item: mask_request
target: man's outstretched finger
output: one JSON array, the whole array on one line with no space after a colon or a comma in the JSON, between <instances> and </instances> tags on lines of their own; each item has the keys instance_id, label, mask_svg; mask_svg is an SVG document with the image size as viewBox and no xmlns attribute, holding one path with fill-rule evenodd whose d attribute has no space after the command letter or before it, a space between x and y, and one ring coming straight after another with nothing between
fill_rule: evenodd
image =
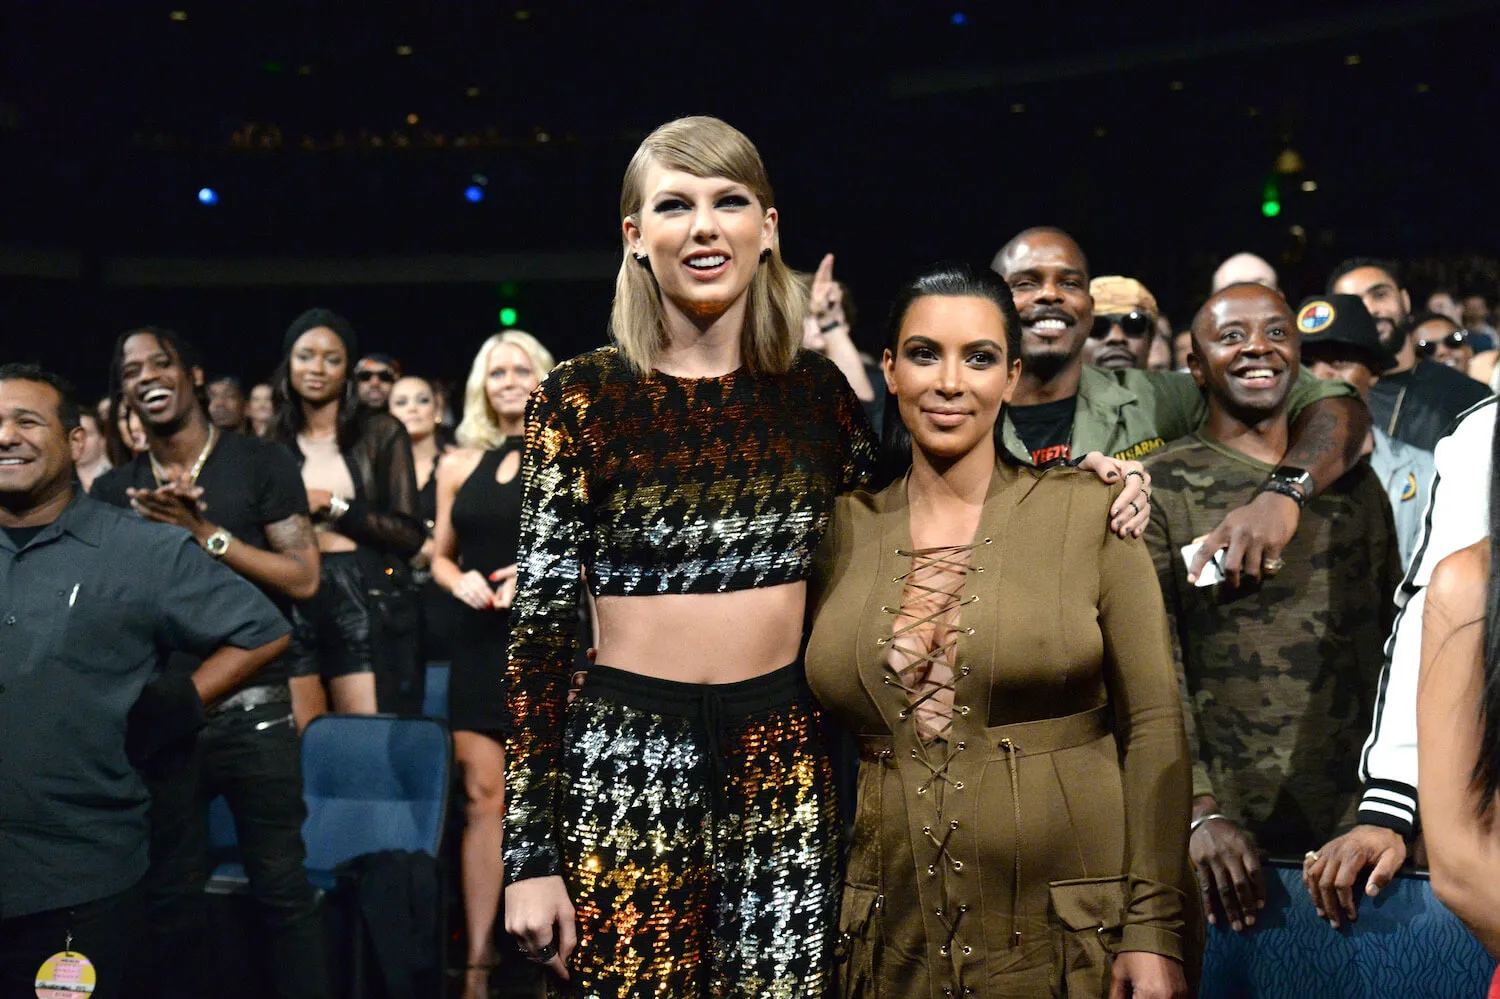
<instances>
[{"instance_id":1,"label":"man's outstretched finger","mask_svg":"<svg viewBox=\"0 0 1500 999\"><path fill-rule=\"evenodd\" d=\"M1405 858L1393 850L1386 850L1381 852L1367 883L1366 890L1366 896L1374 897L1389 884L1399 871Z\"/></svg>"},{"instance_id":2,"label":"man's outstretched finger","mask_svg":"<svg viewBox=\"0 0 1500 999\"><path fill-rule=\"evenodd\" d=\"M1244 916L1234 884L1233 876L1224 859L1215 858L1210 865L1217 897L1224 914L1232 929L1239 930L1243 927Z\"/></svg>"}]
</instances>

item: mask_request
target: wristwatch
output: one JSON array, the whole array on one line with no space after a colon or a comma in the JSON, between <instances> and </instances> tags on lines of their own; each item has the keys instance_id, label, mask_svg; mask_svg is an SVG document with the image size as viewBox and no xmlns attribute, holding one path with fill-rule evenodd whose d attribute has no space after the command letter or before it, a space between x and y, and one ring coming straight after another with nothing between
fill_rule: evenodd
<instances>
[{"instance_id":1,"label":"wristwatch","mask_svg":"<svg viewBox=\"0 0 1500 999\"><path fill-rule=\"evenodd\" d=\"M219 528L208 537L203 543L207 552L216 559L223 559L226 554L232 540L232 535L227 529Z\"/></svg>"},{"instance_id":2,"label":"wristwatch","mask_svg":"<svg viewBox=\"0 0 1500 999\"><path fill-rule=\"evenodd\" d=\"M1302 508L1312 497L1315 484L1312 474L1308 470L1295 466L1283 465L1275 468L1260 488L1261 492L1274 492L1292 499Z\"/></svg>"}]
</instances>

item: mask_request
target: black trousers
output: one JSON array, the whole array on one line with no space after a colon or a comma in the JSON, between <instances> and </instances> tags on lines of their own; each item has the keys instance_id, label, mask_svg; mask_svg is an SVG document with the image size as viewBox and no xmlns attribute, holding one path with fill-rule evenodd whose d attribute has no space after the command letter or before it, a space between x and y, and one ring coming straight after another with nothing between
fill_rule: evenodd
<instances>
[{"instance_id":1,"label":"black trousers","mask_svg":"<svg viewBox=\"0 0 1500 999\"><path fill-rule=\"evenodd\" d=\"M234 817L250 892L269 938L268 968L277 995L286 999L323 999L330 994L325 937L314 890L306 878L301 830L306 814L300 769L299 740L286 703L225 712L212 717L194 746L181 745L157 755L143 768L153 799L149 815L151 828L151 867L142 885L148 924L138 960L131 967L129 996L147 999L210 995L202 984L213 979L211 941L205 940L208 921L204 890L210 871L207 841L207 802L223 793Z\"/></svg>"},{"instance_id":2,"label":"black trousers","mask_svg":"<svg viewBox=\"0 0 1500 999\"><path fill-rule=\"evenodd\" d=\"M63 950L70 933L72 951L83 954L93 964L98 977L93 995L97 999L119 999L127 954L131 951L140 922L138 888L132 888L122 893L75 906L7 919L0 919L0 999L35 999L35 976L44 960Z\"/></svg>"}]
</instances>

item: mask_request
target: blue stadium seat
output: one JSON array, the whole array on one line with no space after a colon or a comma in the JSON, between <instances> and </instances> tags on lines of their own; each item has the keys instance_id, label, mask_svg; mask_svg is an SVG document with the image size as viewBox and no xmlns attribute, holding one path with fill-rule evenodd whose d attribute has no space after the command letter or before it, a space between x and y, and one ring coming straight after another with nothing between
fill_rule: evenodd
<instances>
[{"instance_id":1,"label":"blue stadium seat","mask_svg":"<svg viewBox=\"0 0 1500 999\"><path fill-rule=\"evenodd\" d=\"M1436 900L1425 874L1401 874L1374 900L1360 896L1359 919L1338 931L1319 918L1302 881L1300 863L1274 862L1267 867L1267 905L1254 929L1241 935L1226 928L1209 927L1200 994L1203 999L1428 999L1482 999L1497 965L1459 920Z\"/></svg>"},{"instance_id":2,"label":"blue stadium seat","mask_svg":"<svg viewBox=\"0 0 1500 999\"><path fill-rule=\"evenodd\" d=\"M324 890L334 887L333 868L363 854L392 850L422 851L438 857L447 811L452 756L450 735L443 724L433 719L354 715L325 715L310 723L303 734L301 756L308 815L304 828L309 878Z\"/></svg>"},{"instance_id":3,"label":"blue stadium seat","mask_svg":"<svg viewBox=\"0 0 1500 999\"><path fill-rule=\"evenodd\" d=\"M448 716L448 691L450 668L450 662L440 661L426 663L422 712L425 717L446 721Z\"/></svg>"},{"instance_id":4,"label":"blue stadium seat","mask_svg":"<svg viewBox=\"0 0 1500 999\"><path fill-rule=\"evenodd\" d=\"M208 893L221 895L242 894L248 891L248 878L239 856L237 832L233 816L223 795L213 798L208 807L208 843L210 863L214 865L205 889Z\"/></svg>"}]
</instances>

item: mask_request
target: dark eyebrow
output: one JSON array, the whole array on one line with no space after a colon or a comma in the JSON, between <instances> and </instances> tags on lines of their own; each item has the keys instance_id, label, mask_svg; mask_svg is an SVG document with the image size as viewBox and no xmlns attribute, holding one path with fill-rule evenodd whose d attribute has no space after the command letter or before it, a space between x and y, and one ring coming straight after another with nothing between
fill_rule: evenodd
<instances>
[{"instance_id":1,"label":"dark eyebrow","mask_svg":"<svg viewBox=\"0 0 1500 999\"><path fill-rule=\"evenodd\" d=\"M1002 351L1001 345L992 339L983 339L970 342L964 345L964 349L968 350L983 347L991 348L997 351Z\"/></svg>"}]
</instances>

